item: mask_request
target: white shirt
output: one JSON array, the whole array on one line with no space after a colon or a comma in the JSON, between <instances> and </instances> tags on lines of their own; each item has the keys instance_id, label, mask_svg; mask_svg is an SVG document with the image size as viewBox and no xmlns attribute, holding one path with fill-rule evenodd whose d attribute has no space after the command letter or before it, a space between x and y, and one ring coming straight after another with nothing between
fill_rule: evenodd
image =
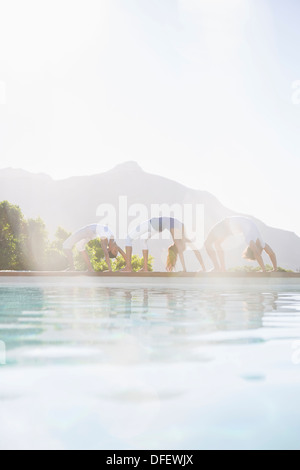
<instances>
[{"instance_id":1,"label":"white shirt","mask_svg":"<svg viewBox=\"0 0 300 470\"><path fill-rule=\"evenodd\" d=\"M250 219L246 217L239 216L229 217L230 228L233 235L243 234L248 245L252 242L256 243L258 239L259 240L262 248L264 249L266 245L256 224Z\"/></svg>"},{"instance_id":2,"label":"white shirt","mask_svg":"<svg viewBox=\"0 0 300 470\"><path fill-rule=\"evenodd\" d=\"M99 238L102 240L110 240L115 238L112 232L109 227L98 224L92 224L81 229L76 232L68 238L64 244L64 249L68 249L70 250L76 245L79 252L84 252L87 244L92 240Z\"/></svg>"}]
</instances>

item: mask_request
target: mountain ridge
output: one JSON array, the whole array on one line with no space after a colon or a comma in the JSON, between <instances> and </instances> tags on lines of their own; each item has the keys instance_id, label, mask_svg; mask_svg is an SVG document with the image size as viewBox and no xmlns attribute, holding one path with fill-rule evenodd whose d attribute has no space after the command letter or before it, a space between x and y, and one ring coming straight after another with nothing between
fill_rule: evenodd
<instances>
[{"instance_id":1,"label":"mountain ridge","mask_svg":"<svg viewBox=\"0 0 300 470\"><path fill-rule=\"evenodd\" d=\"M190 188L182 184L165 177L145 172L136 162L129 161L119 165L103 173L93 175L75 176L66 179L56 180L42 173L35 174L21 169L7 168L0 170L0 201L7 200L12 203L19 205L27 218L35 218L40 216L45 222L50 234L54 233L57 227L61 226L72 232L83 226L97 221L97 209L102 204L111 204L118 210L119 196L127 196L129 206L136 204L143 204L149 212L152 204L180 204L203 205L205 217L204 222L205 236L212 226L225 217L238 213L226 207L210 192ZM279 263L285 268L300 269L300 238L295 233L268 226L262 221L252 216L247 216L256 221L265 239L275 250L278 254ZM165 256L169 241L164 239L159 246L156 241L150 242L150 247L157 259L158 267L162 269L161 252L161 247ZM231 249L228 256L230 265L241 264L241 253L242 245L235 249ZM197 265L191 260L192 269L197 269ZM136 248L141 253L138 242ZM192 259L190 252L187 256Z\"/></svg>"}]
</instances>

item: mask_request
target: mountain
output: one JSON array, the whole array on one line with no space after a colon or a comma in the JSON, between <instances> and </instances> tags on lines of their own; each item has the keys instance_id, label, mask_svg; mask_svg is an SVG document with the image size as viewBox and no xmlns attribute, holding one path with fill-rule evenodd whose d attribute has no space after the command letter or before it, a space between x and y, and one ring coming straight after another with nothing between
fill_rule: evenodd
<instances>
[{"instance_id":1,"label":"mountain","mask_svg":"<svg viewBox=\"0 0 300 470\"><path fill-rule=\"evenodd\" d=\"M172 204L186 205L190 207L203 206L204 210L204 231L206 235L212 226L225 217L237 214L232 210L224 207L218 199L208 192L193 190L171 180L144 172L135 162L127 162L105 173L91 176L74 177L60 181L56 181L44 174L33 174L22 170L8 169L0 170L0 200L7 200L12 203L19 205L27 218L41 216L52 235L59 225L71 231L99 220L99 207L104 204L116 209L117 220L125 214L119 214L119 199L122 195L127 197L128 208L145 211L144 217L151 216L151 206L159 204L174 205ZM262 222L252 217L258 225L265 239L277 253L279 264L285 268L300 269L300 239L296 234L267 226ZM160 269L164 267L167 248L169 244L169 240L159 241L151 241L149 246L156 259L155 268ZM243 245L241 240L239 244L228 244L227 262L230 267L241 264L241 252ZM189 268L198 269L198 265L194 261L192 253L187 253ZM134 248L140 252L140 243ZM133 219L134 214L130 214L129 221ZM124 247L124 241L120 239L120 244Z\"/></svg>"}]
</instances>

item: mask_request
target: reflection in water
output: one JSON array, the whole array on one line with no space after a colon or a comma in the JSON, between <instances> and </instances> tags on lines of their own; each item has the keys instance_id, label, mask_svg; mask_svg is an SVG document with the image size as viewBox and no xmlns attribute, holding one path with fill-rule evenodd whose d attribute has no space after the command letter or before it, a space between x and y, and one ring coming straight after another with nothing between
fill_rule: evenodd
<instances>
[{"instance_id":1,"label":"reflection in water","mask_svg":"<svg viewBox=\"0 0 300 470\"><path fill-rule=\"evenodd\" d=\"M45 311L44 297L44 293L43 289L37 288L27 288L25 293L24 289L16 287L5 288L3 286L0 290L0 340L6 344L6 347L21 347L31 341L32 338L38 338L43 331L43 319ZM34 321L29 320L34 317Z\"/></svg>"},{"instance_id":2,"label":"reflection in water","mask_svg":"<svg viewBox=\"0 0 300 470\"><path fill-rule=\"evenodd\" d=\"M134 350L135 361L172 361L175 357L185 361L190 359L194 345L199 345L205 336L214 332L227 332L256 330L262 328L264 316L280 315L281 297L277 292L244 292L240 290L226 293L215 290L190 290L172 289L168 290L148 289L124 289L89 287L36 287L25 288L15 287L0 288L0 339L6 343L9 363L27 362L32 360L36 362L55 361L109 362L111 357L124 356L126 350ZM39 354L35 354L32 348L38 347Z\"/></svg>"},{"instance_id":3,"label":"reflection in water","mask_svg":"<svg viewBox=\"0 0 300 470\"><path fill-rule=\"evenodd\" d=\"M298 447L299 426L298 405L300 314L300 298L298 287L263 287L258 283L231 287L203 284L196 288L175 289L115 288L100 287L97 283L71 283L59 284L55 282L37 287L5 287L0 285L0 339L6 343L8 365L0 367L0 409L2 420L0 428L0 448L73 448L96 449L107 444L111 448L203 448L267 448Z\"/></svg>"}]
</instances>

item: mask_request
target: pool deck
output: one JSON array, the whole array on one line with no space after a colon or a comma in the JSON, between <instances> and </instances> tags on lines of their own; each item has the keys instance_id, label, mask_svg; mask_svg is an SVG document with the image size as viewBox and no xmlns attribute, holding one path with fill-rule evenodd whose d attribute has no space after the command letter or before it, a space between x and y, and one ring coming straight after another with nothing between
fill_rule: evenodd
<instances>
[{"instance_id":1,"label":"pool deck","mask_svg":"<svg viewBox=\"0 0 300 470\"><path fill-rule=\"evenodd\" d=\"M25 277L66 278L90 277L111 278L145 278L149 279L154 278L166 278L170 279L175 278L197 278L201 279L205 278L209 279L218 278L230 279L231 278L237 278L241 279L246 278L256 278L254 279L263 278L281 278L286 279L291 278L296 279L300 279L300 273L270 272L271 273L253 272L236 272L218 273L212 272L202 273L170 273L160 272L138 273L135 272L131 273L126 273L116 272L112 273L106 272L93 273L85 272L61 272L25 271L0 271L0 277Z\"/></svg>"}]
</instances>

